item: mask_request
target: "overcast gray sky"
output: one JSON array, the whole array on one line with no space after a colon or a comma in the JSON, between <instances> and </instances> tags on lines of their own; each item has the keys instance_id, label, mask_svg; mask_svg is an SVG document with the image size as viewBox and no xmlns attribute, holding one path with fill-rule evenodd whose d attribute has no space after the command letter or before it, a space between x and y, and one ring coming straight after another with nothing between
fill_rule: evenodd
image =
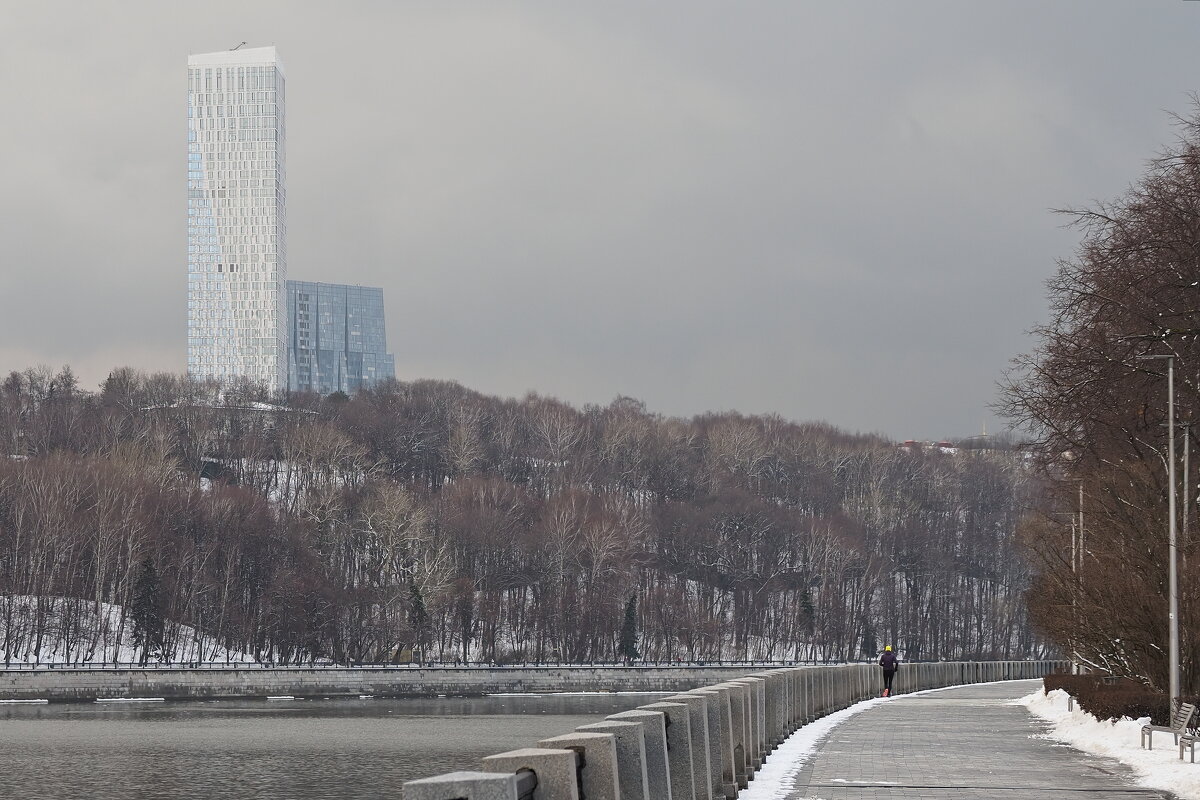
<instances>
[{"instance_id":1,"label":"overcast gray sky","mask_svg":"<svg viewBox=\"0 0 1200 800\"><path fill-rule=\"evenodd\" d=\"M90 389L115 365L182 372L186 358L186 60L188 53L276 44L287 72L289 277L383 286L399 378L449 378L484 392L520 396L530 389L579 404L632 395L667 415L733 409L917 439L965 435L1000 427L987 408L1009 358L1033 345L1024 331L1045 317L1043 282L1079 239L1048 209L1116 196L1142 173L1146 160L1174 136L1167 111L1187 112L1200 82L1200 1L796 2L339 2L0 2L0 370L70 363Z\"/></svg>"}]
</instances>

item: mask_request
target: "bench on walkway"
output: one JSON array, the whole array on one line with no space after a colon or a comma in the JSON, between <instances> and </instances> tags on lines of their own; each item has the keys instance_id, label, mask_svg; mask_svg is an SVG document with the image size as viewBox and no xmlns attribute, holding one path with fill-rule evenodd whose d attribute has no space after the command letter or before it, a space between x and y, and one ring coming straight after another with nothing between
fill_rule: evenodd
<instances>
[{"instance_id":1,"label":"bench on walkway","mask_svg":"<svg viewBox=\"0 0 1200 800\"><path fill-rule=\"evenodd\" d=\"M1179 758L1182 762L1185 747L1190 751L1190 759L1191 763L1195 763L1195 745L1198 738L1200 738L1196 725L1189 725L1188 731L1180 735L1178 739L1179 751ZM1200 725L1196 718L1191 721Z\"/></svg>"},{"instance_id":2,"label":"bench on walkway","mask_svg":"<svg viewBox=\"0 0 1200 800\"><path fill-rule=\"evenodd\" d=\"M1169 726L1146 725L1141 728L1141 748L1152 749L1152 737L1154 731L1172 733L1174 742L1178 744L1181 736L1188 735L1192 726L1192 720L1195 714L1196 706L1190 703L1183 703L1176 709Z\"/></svg>"},{"instance_id":3,"label":"bench on walkway","mask_svg":"<svg viewBox=\"0 0 1200 800\"><path fill-rule=\"evenodd\" d=\"M1179 737L1179 759L1182 761L1185 747L1189 748L1190 752L1190 762L1194 763L1195 750L1194 750L1196 742L1199 737L1193 733L1184 734Z\"/></svg>"}]
</instances>

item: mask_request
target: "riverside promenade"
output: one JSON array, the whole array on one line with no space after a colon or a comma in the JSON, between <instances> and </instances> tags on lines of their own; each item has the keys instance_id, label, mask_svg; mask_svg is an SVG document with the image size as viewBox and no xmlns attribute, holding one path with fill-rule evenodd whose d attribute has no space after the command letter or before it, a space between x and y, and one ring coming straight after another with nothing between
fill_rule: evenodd
<instances>
[{"instance_id":1,"label":"riverside promenade","mask_svg":"<svg viewBox=\"0 0 1200 800\"><path fill-rule=\"evenodd\" d=\"M1041 687L1039 679L967 686L894 698L878 703L840 722L794 769L774 761L787 756L786 747L772 755L747 793L751 798L770 797L780 800L890 800L897 798L949 800L1077 798L1091 800L1150 800L1174 798L1170 793L1134 785L1130 772L1116 761L1095 757L1037 736L1047 729L1044 723L1012 701Z\"/></svg>"}]
</instances>

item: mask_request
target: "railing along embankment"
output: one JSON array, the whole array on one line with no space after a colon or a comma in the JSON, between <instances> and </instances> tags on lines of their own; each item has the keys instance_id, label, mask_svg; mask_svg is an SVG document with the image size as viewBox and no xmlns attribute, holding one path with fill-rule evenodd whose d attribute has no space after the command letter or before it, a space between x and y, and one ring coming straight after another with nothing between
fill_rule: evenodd
<instances>
[{"instance_id":1,"label":"railing along embankment","mask_svg":"<svg viewBox=\"0 0 1200 800\"><path fill-rule=\"evenodd\" d=\"M880 686L878 666L855 664L836 666L787 667L756 672L689 690L537 742L537 746L484 757L479 771L461 771L404 783L403 800L572 800L610 798L625 800L735 800L740 789L746 787L769 753L803 724L878 694ZM1055 661L908 663L895 676L894 691L902 693L965 684L1041 677L1067 664Z\"/></svg>"}]
</instances>

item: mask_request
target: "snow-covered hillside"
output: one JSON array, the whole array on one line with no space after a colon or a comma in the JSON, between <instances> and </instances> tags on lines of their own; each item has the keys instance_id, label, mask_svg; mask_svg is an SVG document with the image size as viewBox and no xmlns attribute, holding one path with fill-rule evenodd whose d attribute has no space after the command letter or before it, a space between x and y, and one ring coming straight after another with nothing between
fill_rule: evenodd
<instances>
[{"instance_id":1,"label":"snow-covered hillside","mask_svg":"<svg viewBox=\"0 0 1200 800\"><path fill-rule=\"evenodd\" d=\"M133 644L133 621L121 606L67 597L0 596L0 655L6 664L131 663L141 661L142 651ZM211 637L188 626L167 621L164 628L164 646L162 652L151 656L151 662L174 662L229 663L254 661L253 657L244 653L230 652Z\"/></svg>"}]
</instances>

